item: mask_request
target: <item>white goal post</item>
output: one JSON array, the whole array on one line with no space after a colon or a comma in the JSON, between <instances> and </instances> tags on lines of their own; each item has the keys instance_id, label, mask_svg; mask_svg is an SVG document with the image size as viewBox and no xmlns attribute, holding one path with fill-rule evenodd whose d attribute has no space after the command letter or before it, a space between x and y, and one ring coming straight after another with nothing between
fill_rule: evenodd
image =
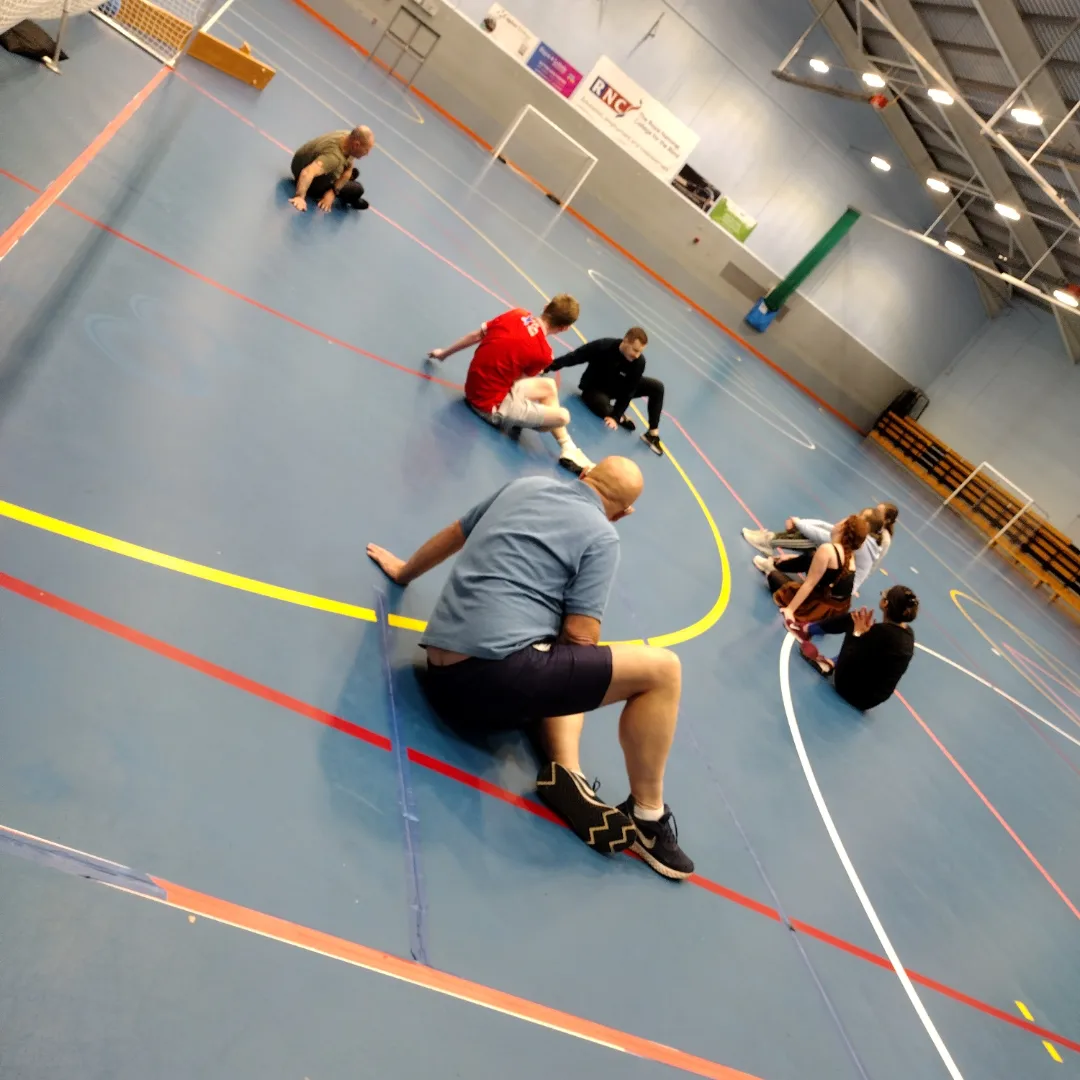
<instances>
[{"instance_id":1,"label":"white goal post","mask_svg":"<svg viewBox=\"0 0 1080 1080\"><path fill-rule=\"evenodd\" d=\"M571 137L549 118L530 104L526 104L519 112L497 145L492 152L492 158L506 162L504 152L523 122L530 116L539 119L579 152L585 160L584 166L562 193L547 192L548 197L564 208L568 205L582 187L598 161L598 157Z\"/></svg>"},{"instance_id":2,"label":"white goal post","mask_svg":"<svg viewBox=\"0 0 1080 1080\"><path fill-rule=\"evenodd\" d=\"M926 524L934 520L940 512L959 496L962 491L969 486L980 473L990 473L1024 500L1020 507L987 543L983 550L991 547L1017 523L1029 509L1038 508L1035 499L987 461L982 461L973 470L945 499L941 506L931 515Z\"/></svg>"}]
</instances>

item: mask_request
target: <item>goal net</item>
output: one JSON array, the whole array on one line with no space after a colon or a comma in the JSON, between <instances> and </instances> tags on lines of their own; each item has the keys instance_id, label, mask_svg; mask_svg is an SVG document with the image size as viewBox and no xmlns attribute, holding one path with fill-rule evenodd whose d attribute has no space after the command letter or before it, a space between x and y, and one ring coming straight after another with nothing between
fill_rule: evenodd
<instances>
[{"instance_id":1,"label":"goal net","mask_svg":"<svg viewBox=\"0 0 1080 1080\"><path fill-rule=\"evenodd\" d=\"M179 0L105 0L102 4L100 0L94 14L166 64L172 65L183 53L195 31L209 22L219 9L224 9L231 0Z\"/></svg>"},{"instance_id":2,"label":"goal net","mask_svg":"<svg viewBox=\"0 0 1080 1080\"><path fill-rule=\"evenodd\" d=\"M494 150L492 156L506 163L540 186L547 196L562 207L568 205L585 182L599 159L532 105L525 105L517 115Z\"/></svg>"}]
</instances>

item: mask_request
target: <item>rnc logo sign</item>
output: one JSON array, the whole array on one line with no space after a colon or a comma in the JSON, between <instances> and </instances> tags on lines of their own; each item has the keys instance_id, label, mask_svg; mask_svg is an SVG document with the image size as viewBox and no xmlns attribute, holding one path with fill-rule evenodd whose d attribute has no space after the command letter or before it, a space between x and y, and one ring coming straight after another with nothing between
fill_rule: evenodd
<instances>
[{"instance_id":1,"label":"rnc logo sign","mask_svg":"<svg viewBox=\"0 0 1080 1080\"><path fill-rule=\"evenodd\" d=\"M630 112L641 109L641 103L634 105L626 97L621 94L602 77L597 76L590 86L590 92L615 112L619 118Z\"/></svg>"}]
</instances>

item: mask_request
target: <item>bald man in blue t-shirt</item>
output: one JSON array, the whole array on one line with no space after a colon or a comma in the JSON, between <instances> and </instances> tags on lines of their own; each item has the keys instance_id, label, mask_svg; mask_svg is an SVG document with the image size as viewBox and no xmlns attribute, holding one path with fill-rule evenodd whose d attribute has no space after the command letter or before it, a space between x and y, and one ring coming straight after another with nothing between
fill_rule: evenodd
<instances>
[{"instance_id":1,"label":"bald man in blue t-shirt","mask_svg":"<svg viewBox=\"0 0 1080 1080\"><path fill-rule=\"evenodd\" d=\"M421 546L407 562L370 543L366 552L392 581L404 586L460 551L421 642L427 653L426 691L434 707L452 726L481 732L524 727L539 720L550 761L538 775L538 793L587 844L605 853L631 849L666 878L686 878L694 864L679 847L671 809L664 803L663 776L676 725L681 686L679 657L666 649L631 644L599 645L601 622L619 559L619 540L613 524L631 513L644 483L638 466L626 458L610 456L573 483L541 476L514 480ZM601 802L582 772L579 757L584 714L614 702L625 702L618 727L630 784L630 797L618 807Z\"/></svg>"}]
</instances>

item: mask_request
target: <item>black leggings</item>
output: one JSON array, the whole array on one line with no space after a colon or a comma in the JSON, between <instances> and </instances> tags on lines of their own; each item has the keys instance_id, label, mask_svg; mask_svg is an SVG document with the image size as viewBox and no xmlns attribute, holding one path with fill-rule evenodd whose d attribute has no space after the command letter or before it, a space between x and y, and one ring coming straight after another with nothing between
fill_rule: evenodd
<instances>
[{"instance_id":1,"label":"black leggings","mask_svg":"<svg viewBox=\"0 0 1080 1080\"><path fill-rule=\"evenodd\" d=\"M850 613L830 617L819 621L816 625L821 634L828 635L845 635L854 631L854 619Z\"/></svg>"},{"instance_id":2,"label":"black leggings","mask_svg":"<svg viewBox=\"0 0 1080 1080\"><path fill-rule=\"evenodd\" d=\"M656 430L659 425L664 403L664 385L660 380L645 376L641 376L634 397L645 397L647 401L648 422L649 430ZM581 393L582 401L594 414L603 418L612 416L612 396L601 390L588 390Z\"/></svg>"},{"instance_id":3,"label":"black leggings","mask_svg":"<svg viewBox=\"0 0 1080 1080\"><path fill-rule=\"evenodd\" d=\"M815 553L816 551L808 551L801 554L778 560L774 564L777 568L770 572L767 577L768 585L771 593L775 593L784 585L792 581L791 574L808 572Z\"/></svg>"},{"instance_id":4,"label":"black leggings","mask_svg":"<svg viewBox=\"0 0 1080 1080\"><path fill-rule=\"evenodd\" d=\"M359 174L358 169L353 168L351 179L344 184L337 194L337 198L345 205L350 205L358 209L357 203L363 198L365 188L357 179ZM329 190L334 187L334 178L324 174L314 178L308 189L307 198L317 201ZM294 164L293 173L294 179L298 179L298 172Z\"/></svg>"}]
</instances>

